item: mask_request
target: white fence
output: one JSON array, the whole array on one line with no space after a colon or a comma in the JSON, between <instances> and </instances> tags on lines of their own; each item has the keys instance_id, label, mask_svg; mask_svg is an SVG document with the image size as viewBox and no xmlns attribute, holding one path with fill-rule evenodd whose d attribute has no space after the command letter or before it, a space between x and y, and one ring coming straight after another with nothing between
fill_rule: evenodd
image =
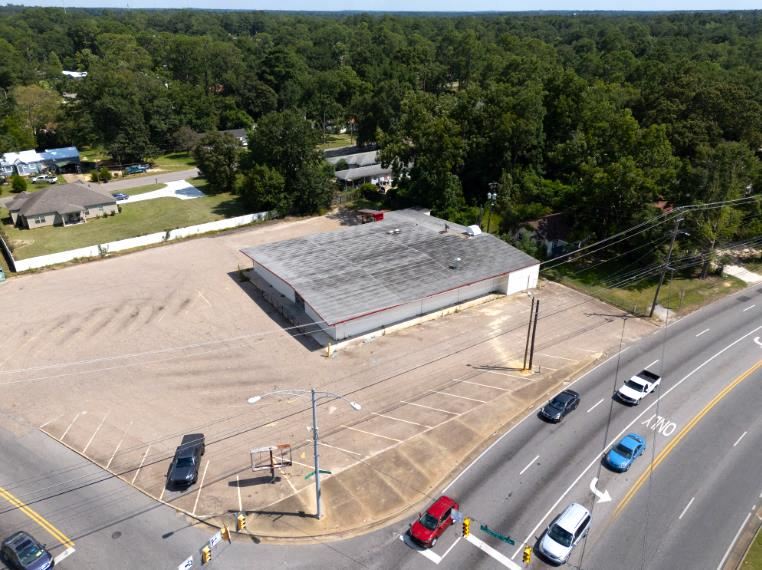
<instances>
[{"instance_id":1,"label":"white fence","mask_svg":"<svg viewBox=\"0 0 762 570\"><path fill-rule=\"evenodd\" d=\"M270 218L275 212L261 212L222 220L135 237L76 249L22 260L14 260L15 270L19 272L63 263L77 259L103 257L111 253L174 240L205 233L234 228Z\"/></svg>"}]
</instances>

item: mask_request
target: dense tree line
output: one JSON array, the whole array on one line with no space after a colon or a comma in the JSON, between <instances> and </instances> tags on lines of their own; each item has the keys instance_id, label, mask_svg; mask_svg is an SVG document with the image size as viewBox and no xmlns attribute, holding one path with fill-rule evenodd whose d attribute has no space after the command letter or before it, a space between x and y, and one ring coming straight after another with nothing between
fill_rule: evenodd
<instances>
[{"instance_id":1,"label":"dense tree line","mask_svg":"<svg viewBox=\"0 0 762 570\"><path fill-rule=\"evenodd\" d=\"M652 215L657 197L678 204L732 200L759 191L762 138L762 12L637 15L492 15L470 16L315 15L248 12L70 10L0 7L0 151L33 146L103 144L118 162L139 160L161 151L189 147L191 134L257 125L248 152L233 156L237 172L219 183L225 188L235 188L253 205L303 213L325 207L330 199L327 175L313 149L326 125L349 125L360 144L379 143L384 161L394 167L398 187L393 203L427 205L455 220L474 222L491 182L498 182L502 233L511 234L521 223L556 210L574 215L574 237L583 240L610 234ZM694 215L689 221L695 247L762 234L762 212L757 204ZM204 149L227 148L223 138L203 140L196 155L204 161ZM86 80L64 79L62 69L88 71Z\"/></svg>"}]
</instances>

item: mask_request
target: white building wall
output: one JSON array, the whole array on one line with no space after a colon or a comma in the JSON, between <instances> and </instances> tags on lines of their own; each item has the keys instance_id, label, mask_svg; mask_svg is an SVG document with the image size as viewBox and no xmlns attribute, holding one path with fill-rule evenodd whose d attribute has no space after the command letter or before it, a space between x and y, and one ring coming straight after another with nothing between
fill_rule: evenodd
<instances>
[{"instance_id":1,"label":"white building wall","mask_svg":"<svg viewBox=\"0 0 762 570\"><path fill-rule=\"evenodd\" d=\"M507 280L507 290L502 290L505 294L509 295L537 287L540 266L539 264L519 270L510 273Z\"/></svg>"},{"instance_id":2,"label":"white building wall","mask_svg":"<svg viewBox=\"0 0 762 570\"><path fill-rule=\"evenodd\" d=\"M253 271L273 287L277 291L293 303L295 302L295 294L294 289L279 277L262 266L254 262Z\"/></svg>"}]
</instances>

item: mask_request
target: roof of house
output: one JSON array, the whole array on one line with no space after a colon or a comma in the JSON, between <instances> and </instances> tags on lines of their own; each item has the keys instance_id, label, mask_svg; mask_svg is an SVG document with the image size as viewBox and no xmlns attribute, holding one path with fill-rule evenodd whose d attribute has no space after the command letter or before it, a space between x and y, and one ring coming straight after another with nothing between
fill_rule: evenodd
<instances>
[{"instance_id":1,"label":"roof of house","mask_svg":"<svg viewBox=\"0 0 762 570\"><path fill-rule=\"evenodd\" d=\"M33 193L23 192L17 196L6 205L9 211L19 213L19 215L28 216L53 213L68 213L80 211L86 208L116 203L116 199L109 195L92 190L79 184L66 184L41 190Z\"/></svg>"},{"instance_id":2,"label":"roof of house","mask_svg":"<svg viewBox=\"0 0 762 570\"><path fill-rule=\"evenodd\" d=\"M340 180L352 182L351 181L369 177L386 176L392 174L392 167L383 168L381 164L374 164L372 165L359 167L335 172L335 177Z\"/></svg>"},{"instance_id":3,"label":"roof of house","mask_svg":"<svg viewBox=\"0 0 762 570\"><path fill-rule=\"evenodd\" d=\"M350 227L346 229L242 249L243 253L289 284L326 323L333 325L392 307L426 298L440 293L538 264L535 259L490 234L467 238L465 227L411 209L386 213L383 221Z\"/></svg>"},{"instance_id":4,"label":"roof of house","mask_svg":"<svg viewBox=\"0 0 762 570\"><path fill-rule=\"evenodd\" d=\"M329 149L326 149L323 154L326 159L333 158L340 158L344 156L372 151L377 149L377 144L369 144L362 146L348 146Z\"/></svg>"},{"instance_id":5,"label":"roof of house","mask_svg":"<svg viewBox=\"0 0 762 570\"><path fill-rule=\"evenodd\" d=\"M244 127L239 129L233 129L218 131L222 134L229 134L236 138L243 139L247 139L247 131Z\"/></svg>"},{"instance_id":6,"label":"roof of house","mask_svg":"<svg viewBox=\"0 0 762 570\"><path fill-rule=\"evenodd\" d=\"M348 165L352 167L359 167L373 165L379 162L377 155L379 151L373 150L371 151L351 154L340 156L327 157L325 160L334 165L343 160Z\"/></svg>"},{"instance_id":7,"label":"roof of house","mask_svg":"<svg viewBox=\"0 0 762 570\"><path fill-rule=\"evenodd\" d=\"M56 161L75 160L79 160L80 154L77 148L73 146L71 147L66 147L51 149L46 149L41 155L47 159Z\"/></svg>"},{"instance_id":8,"label":"roof of house","mask_svg":"<svg viewBox=\"0 0 762 570\"><path fill-rule=\"evenodd\" d=\"M549 214L536 220L531 221L526 224L531 227L543 238L550 241L559 240L566 240L570 234L571 228L569 217L563 212Z\"/></svg>"},{"instance_id":9,"label":"roof of house","mask_svg":"<svg viewBox=\"0 0 762 570\"><path fill-rule=\"evenodd\" d=\"M44 158L33 149L31 150L27 150L16 152L10 152L3 154L3 161L9 164L23 163L27 164L44 161Z\"/></svg>"}]
</instances>

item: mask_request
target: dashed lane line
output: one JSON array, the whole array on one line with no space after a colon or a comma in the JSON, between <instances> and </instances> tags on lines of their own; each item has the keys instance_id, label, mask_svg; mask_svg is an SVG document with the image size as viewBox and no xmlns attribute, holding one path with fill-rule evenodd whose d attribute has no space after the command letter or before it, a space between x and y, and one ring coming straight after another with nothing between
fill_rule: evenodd
<instances>
[{"instance_id":1,"label":"dashed lane line","mask_svg":"<svg viewBox=\"0 0 762 570\"><path fill-rule=\"evenodd\" d=\"M590 408L588 409L586 413L589 413L604 401L603 397Z\"/></svg>"},{"instance_id":2,"label":"dashed lane line","mask_svg":"<svg viewBox=\"0 0 762 570\"><path fill-rule=\"evenodd\" d=\"M742 312L745 312L750 310L756 307L756 304L752 304L751 306L745 308Z\"/></svg>"},{"instance_id":3,"label":"dashed lane line","mask_svg":"<svg viewBox=\"0 0 762 570\"><path fill-rule=\"evenodd\" d=\"M736 447L747 434L749 432L745 431L741 434L741 435L736 441L733 445L733 447Z\"/></svg>"},{"instance_id":4,"label":"dashed lane line","mask_svg":"<svg viewBox=\"0 0 762 570\"><path fill-rule=\"evenodd\" d=\"M692 497L679 516L678 519L681 520L688 510L694 501L696 497Z\"/></svg>"},{"instance_id":5,"label":"dashed lane line","mask_svg":"<svg viewBox=\"0 0 762 570\"><path fill-rule=\"evenodd\" d=\"M520 472L519 474L520 476L524 474L539 458L540 456L538 455L530 461Z\"/></svg>"},{"instance_id":6,"label":"dashed lane line","mask_svg":"<svg viewBox=\"0 0 762 570\"><path fill-rule=\"evenodd\" d=\"M708 328L703 330L694 336L699 337L701 336L707 332L708 332L711 330Z\"/></svg>"}]
</instances>

